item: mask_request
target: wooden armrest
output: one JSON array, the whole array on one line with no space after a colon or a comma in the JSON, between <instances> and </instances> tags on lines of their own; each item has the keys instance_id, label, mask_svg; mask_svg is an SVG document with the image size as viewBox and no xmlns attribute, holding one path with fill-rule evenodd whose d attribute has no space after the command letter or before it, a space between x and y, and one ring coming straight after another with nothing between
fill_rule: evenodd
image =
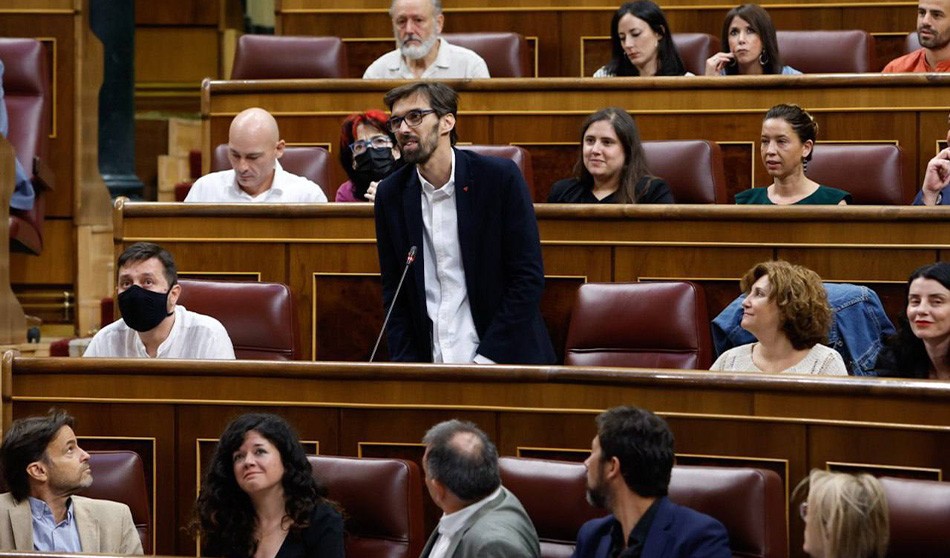
<instances>
[{"instance_id":1,"label":"wooden armrest","mask_svg":"<svg viewBox=\"0 0 950 558\"><path fill-rule=\"evenodd\" d=\"M45 161L38 157L34 157L32 173L32 182L37 194L42 190L50 191L54 190L55 176L51 168Z\"/></svg>"}]
</instances>

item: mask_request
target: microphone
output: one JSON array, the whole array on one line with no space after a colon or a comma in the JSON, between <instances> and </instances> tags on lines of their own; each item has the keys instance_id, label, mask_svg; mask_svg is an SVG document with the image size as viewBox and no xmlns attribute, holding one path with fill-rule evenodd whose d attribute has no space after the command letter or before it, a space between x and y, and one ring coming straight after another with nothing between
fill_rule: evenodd
<instances>
[{"instance_id":1,"label":"microphone","mask_svg":"<svg viewBox=\"0 0 950 558\"><path fill-rule=\"evenodd\" d=\"M405 278L409 268L416 258L417 252L417 246L413 245L408 252L403 270L392 300L387 311L386 315L374 347L370 357L369 362L373 362L392 312L396 303Z\"/></svg>"}]
</instances>

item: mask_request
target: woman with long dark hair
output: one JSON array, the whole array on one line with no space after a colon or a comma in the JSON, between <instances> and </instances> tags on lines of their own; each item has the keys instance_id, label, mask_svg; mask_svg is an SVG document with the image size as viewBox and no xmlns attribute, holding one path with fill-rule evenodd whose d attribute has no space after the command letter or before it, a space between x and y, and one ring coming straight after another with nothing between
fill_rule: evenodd
<instances>
[{"instance_id":1,"label":"woman with long dark hair","mask_svg":"<svg viewBox=\"0 0 950 558\"><path fill-rule=\"evenodd\" d=\"M636 123L624 109L612 107L603 109L587 118L581 129L581 152L574 169L575 177L558 181L553 185L547 201L553 203L674 203L673 196L667 183L661 179L650 175Z\"/></svg>"},{"instance_id":2,"label":"woman with long dark hair","mask_svg":"<svg viewBox=\"0 0 950 558\"><path fill-rule=\"evenodd\" d=\"M709 76L724 75L749 75L780 74L789 75L802 74L797 70L783 64L779 51L775 28L767 11L756 4L744 4L731 9L724 19L721 36L721 45L722 51L707 59L705 75Z\"/></svg>"},{"instance_id":3,"label":"woman with long dark hair","mask_svg":"<svg viewBox=\"0 0 950 558\"><path fill-rule=\"evenodd\" d=\"M910 275L907 285L908 291L906 309L899 321L897 334L886 342L884 349L878 358L876 369L881 376L950 380L950 262L941 262L920 267Z\"/></svg>"},{"instance_id":4,"label":"woman with long dark hair","mask_svg":"<svg viewBox=\"0 0 950 558\"><path fill-rule=\"evenodd\" d=\"M273 414L245 414L232 421L224 431L203 481L197 502L195 528L201 538L202 556L215 556L232 558L294 558L301 557L340 558L344 557L343 520L336 508L325 499L326 489L317 483L312 474L312 468L296 434L285 420Z\"/></svg>"},{"instance_id":5,"label":"woman with long dark hair","mask_svg":"<svg viewBox=\"0 0 950 558\"><path fill-rule=\"evenodd\" d=\"M660 7L650 0L640 0L622 4L611 20L611 37L612 59L595 73L593 77L638 76L682 76L688 74L672 40L672 35L665 16Z\"/></svg>"}]
</instances>

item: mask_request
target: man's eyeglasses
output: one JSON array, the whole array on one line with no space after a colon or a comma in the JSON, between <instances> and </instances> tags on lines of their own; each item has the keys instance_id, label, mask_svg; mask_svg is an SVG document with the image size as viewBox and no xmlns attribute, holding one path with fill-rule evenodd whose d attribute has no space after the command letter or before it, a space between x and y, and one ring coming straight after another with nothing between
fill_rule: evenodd
<instances>
[{"instance_id":1,"label":"man's eyeglasses","mask_svg":"<svg viewBox=\"0 0 950 558\"><path fill-rule=\"evenodd\" d=\"M382 135L377 135L368 139L362 140L358 140L350 144L349 147L355 157L365 152L369 147L378 148L392 148L392 141L388 136Z\"/></svg>"},{"instance_id":2,"label":"man's eyeglasses","mask_svg":"<svg viewBox=\"0 0 950 558\"><path fill-rule=\"evenodd\" d=\"M404 120L407 125L414 128L420 125L426 115L437 112L433 109L416 109L408 112L403 116L399 117L392 117L389 121L389 126L392 132L396 133Z\"/></svg>"}]
</instances>

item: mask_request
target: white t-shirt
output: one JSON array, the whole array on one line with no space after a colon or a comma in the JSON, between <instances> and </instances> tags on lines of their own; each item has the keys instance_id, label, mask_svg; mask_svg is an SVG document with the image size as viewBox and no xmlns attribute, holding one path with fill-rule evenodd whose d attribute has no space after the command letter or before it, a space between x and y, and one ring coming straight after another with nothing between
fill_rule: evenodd
<instances>
[{"instance_id":1,"label":"white t-shirt","mask_svg":"<svg viewBox=\"0 0 950 558\"><path fill-rule=\"evenodd\" d=\"M282 169L278 159L275 163L275 173L271 188L256 196L251 196L242 190L235 180L235 173L233 169L211 173L196 180L184 201L200 203L229 203L250 202L273 203L307 203L328 202L327 198L320 186L304 177L292 174Z\"/></svg>"},{"instance_id":2,"label":"white t-shirt","mask_svg":"<svg viewBox=\"0 0 950 558\"><path fill-rule=\"evenodd\" d=\"M421 79L455 79L490 78L486 62L474 51L448 43L445 39L440 39L441 43L436 60L422 74ZM400 51L396 49L382 56L372 63L364 73L363 79L417 79L407 65Z\"/></svg>"},{"instance_id":3,"label":"white t-shirt","mask_svg":"<svg viewBox=\"0 0 950 558\"><path fill-rule=\"evenodd\" d=\"M232 343L226 331L220 322L212 317L189 311L181 305L175 305L175 322L168 336L157 350L157 358L184 359L235 359ZM149 358L146 349L137 332L126 325L123 320L119 319L98 331L84 353L84 357L129 358Z\"/></svg>"},{"instance_id":4,"label":"white t-shirt","mask_svg":"<svg viewBox=\"0 0 950 558\"><path fill-rule=\"evenodd\" d=\"M847 368L842 358L838 352L822 344L815 344L803 359L793 366L781 372L783 373L827 375L848 375ZM754 363L752 356L752 349L758 343L750 343L726 351L718 358L710 369L714 371L747 372L763 372Z\"/></svg>"}]
</instances>

